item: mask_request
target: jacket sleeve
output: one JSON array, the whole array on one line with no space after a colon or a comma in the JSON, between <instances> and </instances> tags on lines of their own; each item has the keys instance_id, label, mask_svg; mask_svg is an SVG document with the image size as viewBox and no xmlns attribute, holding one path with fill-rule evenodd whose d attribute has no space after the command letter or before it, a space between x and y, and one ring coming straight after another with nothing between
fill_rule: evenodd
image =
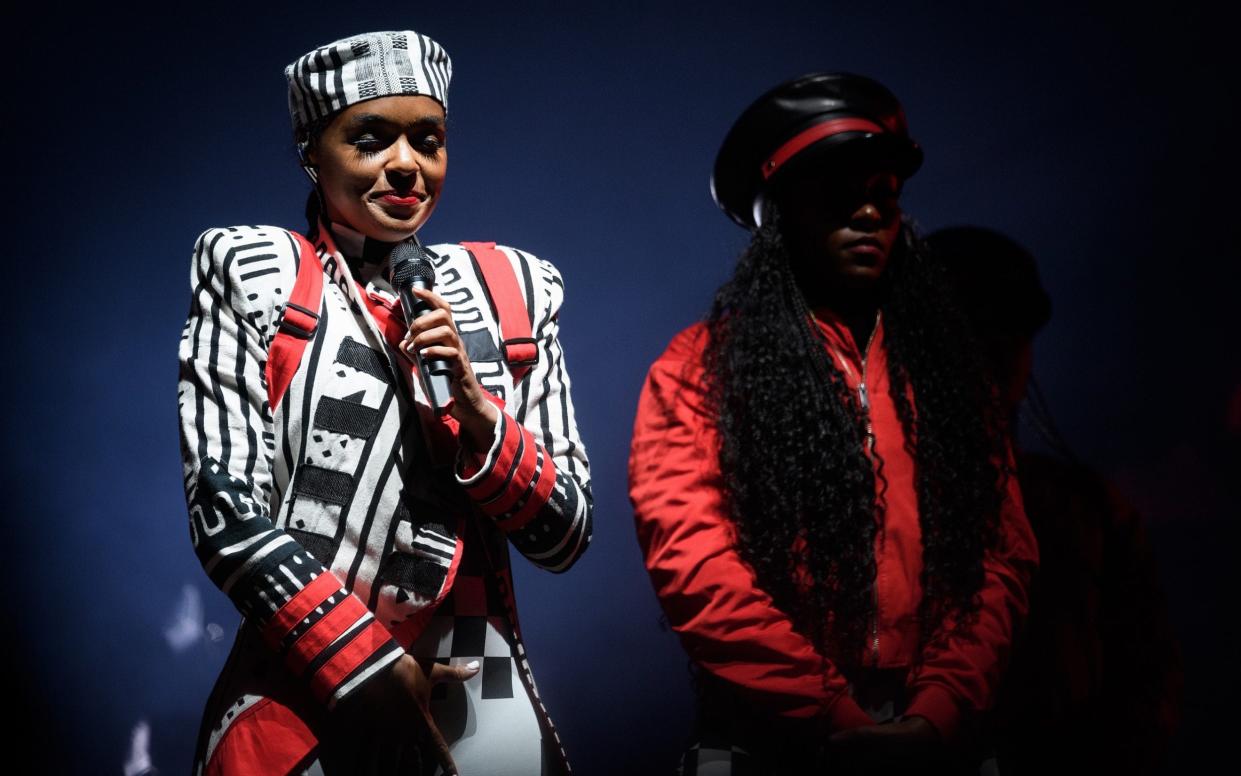
<instances>
[{"instance_id":1,"label":"jacket sleeve","mask_svg":"<svg viewBox=\"0 0 1241 776\"><path fill-rule=\"evenodd\" d=\"M272 303L272 293L282 286L288 294L296 272L297 248L288 232L272 227L238 227L205 231L195 247L191 274L192 300L179 348L180 374L178 397L184 477L193 547L206 573L283 658L288 669L307 680L314 694L330 707L401 656L402 650L360 600L347 591L336 577L272 521L272 455L275 438L264 378L268 344L280 306Z\"/></svg>"},{"instance_id":2,"label":"jacket sleeve","mask_svg":"<svg viewBox=\"0 0 1241 776\"><path fill-rule=\"evenodd\" d=\"M565 571L583 554L591 539L593 506L589 462L576 426L569 378L559 337L558 313L564 296L563 281L553 265L513 249L504 248L527 292L527 306L534 315L532 330L538 352L537 362L517 385L511 401L501 409L492 446L484 453L463 449L457 464L457 479L473 502L505 532L513 546L536 565L553 572Z\"/></svg>"},{"instance_id":3,"label":"jacket sleeve","mask_svg":"<svg viewBox=\"0 0 1241 776\"><path fill-rule=\"evenodd\" d=\"M1028 591L1038 563L1037 542L1025 515L1017 476L1010 474L1000 522L1000 537L997 545L983 557L984 583L980 594L981 606L975 619L966 629L923 648L921 665L912 673L909 683L911 700L904 715L925 717L946 740L955 737L963 711L974 713L986 710L992 705L1004 669L1007 664L1015 634L1023 623L1029 607Z\"/></svg>"},{"instance_id":4,"label":"jacket sleeve","mask_svg":"<svg viewBox=\"0 0 1241 776\"><path fill-rule=\"evenodd\" d=\"M629 494L634 507L638 538L652 583L672 628L677 632L689 656L704 669L737 687L751 702L768 711L786 717L823 717L831 730L873 724L848 693L846 679L793 627L790 619L758 585L752 568L742 560L735 548L735 534L724 503L714 423L704 411L699 349L691 332L680 335L650 369L639 400L629 462Z\"/></svg>"}]
</instances>

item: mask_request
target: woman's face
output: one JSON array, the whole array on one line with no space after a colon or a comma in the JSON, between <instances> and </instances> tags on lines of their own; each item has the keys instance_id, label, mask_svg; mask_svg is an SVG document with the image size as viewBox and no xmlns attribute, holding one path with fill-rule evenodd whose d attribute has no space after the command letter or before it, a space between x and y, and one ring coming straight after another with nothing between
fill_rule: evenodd
<instances>
[{"instance_id":1,"label":"woman's face","mask_svg":"<svg viewBox=\"0 0 1241 776\"><path fill-rule=\"evenodd\" d=\"M819 288L860 291L872 290L884 272L900 231L900 196L902 181L896 174L882 165L857 162L805 171L783 184L776 195L782 219L782 230L797 268L800 282L808 285L807 292Z\"/></svg>"},{"instance_id":2,"label":"woman's face","mask_svg":"<svg viewBox=\"0 0 1241 776\"><path fill-rule=\"evenodd\" d=\"M347 107L329 123L316 146L307 153L310 161L317 166L328 217L378 241L395 242L408 238L427 221L438 202L446 171L445 114L440 102L423 95L398 95L369 100Z\"/></svg>"}]
</instances>

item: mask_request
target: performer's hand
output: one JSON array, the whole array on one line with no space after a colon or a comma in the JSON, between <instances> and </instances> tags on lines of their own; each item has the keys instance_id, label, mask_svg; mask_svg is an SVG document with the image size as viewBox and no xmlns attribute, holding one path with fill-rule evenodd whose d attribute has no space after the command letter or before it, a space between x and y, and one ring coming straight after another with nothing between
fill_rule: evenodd
<instances>
[{"instance_id":1,"label":"performer's hand","mask_svg":"<svg viewBox=\"0 0 1241 776\"><path fill-rule=\"evenodd\" d=\"M434 758L446 775L458 773L445 739L435 724L430 712L430 696L434 685L440 682L464 682L478 673L479 665L451 666L420 662L407 653L390 666L366 682L335 708L329 729L334 745L334 757L344 763L359 756L359 752L375 749L366 756L371 756L398 741L407 741L405 748L416 745L424 763ZM405 756L398 746L395 759L406 763Z\"/></svg>"},{"instance_id":2,"label":"performer's hand","mask_svg":"<svg viewBox=\"0 0 1241 776\"><path fill-rule=\"evenodd\" d=\"M942 762L946 754L945 746L936 729L925 718L914 716L901 721L854 728L837 732L829 738L828 748L832 773L859 774L878 774L923 773L932 765Z\"/></svg>"},{"instance_id":3,"label":"performer's hand","mask_svg":"<svg viewBox=\"0 0 1241 776\"><path fill-rule=\"evenodd\" d=\"M473 660L470 664L455 666L431 662L425 664L406 654L393 666L392 675L394 680L400 683L408 694L415 702L424 722L428 742L445 775L454 775L458 772L447 743L435 724L430 712L430 697L434 685L443 682L463 683L478 673L480 669L478 662Z\"/></svg>"},{"instance_id":4,"label":"performer's hand","mask_svg":"<svg viewBox=\"0 0 1241 776\"><path fill-rule=\"evenodd\" d=\"M478 383L467 354L458 334L449 304L433 291L412 288L413 293L432 305L435 309L410 322L409 331L399 348L412 360L416 352L421 352L423 359L442 359L448 362L453 370L452 383L453 404L448 413L460 424L462 438L475 451L486 451L494 438L494 429L500 411Z\"/></svg>"}]
</instances>

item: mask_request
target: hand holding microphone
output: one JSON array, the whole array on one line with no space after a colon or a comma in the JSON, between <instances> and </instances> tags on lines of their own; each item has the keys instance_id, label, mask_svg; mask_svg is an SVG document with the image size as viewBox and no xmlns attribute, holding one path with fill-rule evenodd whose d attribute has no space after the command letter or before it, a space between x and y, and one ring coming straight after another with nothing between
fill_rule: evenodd
<instances>
[{"instance_id":1,"label":"hand holding microphone","mask_svg":"<svg viewBox=\"0 0 1241 776\"><path fill-rule=\"evenodd\" d=\"M461 435L477 450L484 450L489 446L499 411L479 385L453 320L451 308L443 298L433 292L435 271L425 251L412 237L394 247L390 260L393 271L392 283L399 295L410 330L399 348L415 362L425 393L438 415L450 414L461 424Z\"/></svg>"},{"instance_id":2,"label":"hand holding microphone","mask_svg":"<svg viewBox=\"0 0 1241 776\"><path fill-rule=\"evenodd\" d=\"M429 291L434 287L435 275L434 269L422 246L412 238L397 244L393 249L390 259L392 270L392 283L399 295L406 321L411 323L411 335L414 334L412 324L425 315L433 312L436 308L430 300L416 295L415 290ZM453 399L451 387L452 368L444 358L430 358L423 352L422 343L414 343L416 346L405 351L415 361L424 390L431 404L439 416L451 411ZM448 325L456 332L449 315Z\"/></svg>"}]
</instances>

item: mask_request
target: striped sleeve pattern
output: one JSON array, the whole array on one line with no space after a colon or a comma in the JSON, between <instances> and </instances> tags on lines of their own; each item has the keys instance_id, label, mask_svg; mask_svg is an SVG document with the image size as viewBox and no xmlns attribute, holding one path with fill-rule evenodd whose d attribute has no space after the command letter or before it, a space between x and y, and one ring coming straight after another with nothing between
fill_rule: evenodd
<instances>
[{"instance_id":1,"label":"striped sleeve pattern","mask_svg":"<svg viewBox=\"0 0 1241 776\"><path fill-rule=\"evenodd\" d=\"M480 510L494 519L518 551L540 567L556 572L567 570L583 554L591 538L593 506L588 459L576 426L568 376L559 335L559 311L563 298L563 282L554 265L510 248L500 248L510 257L527 296L527 308L535 318L533 330L538 349L538 360L515 389L514 396L500 416L492 446L484 455L463 453L458 462L457 479Z\"/></svg>"},{"instance_id":2,"label":"striped sleeve pattern","mask_svg":"<svg viewBox=\"0 0 1241 776\"><path fill-rule=\"evenodd\" d=\"M337 577L289 535L274 525L270 513L274 436L263 373L268 346L280 308L270 301L291 290L298 260L296 246L288 232L272 227L234 227L205 231L195 247L191 277L193 297L180 345L179 409L184 475L192 541L198 558L209 577L261 631L269 645L282 654L290 671L305 678L318 698L330 706L401 656L402 650L358 598L348 592Z\"/></svg>"}]
</instances>

